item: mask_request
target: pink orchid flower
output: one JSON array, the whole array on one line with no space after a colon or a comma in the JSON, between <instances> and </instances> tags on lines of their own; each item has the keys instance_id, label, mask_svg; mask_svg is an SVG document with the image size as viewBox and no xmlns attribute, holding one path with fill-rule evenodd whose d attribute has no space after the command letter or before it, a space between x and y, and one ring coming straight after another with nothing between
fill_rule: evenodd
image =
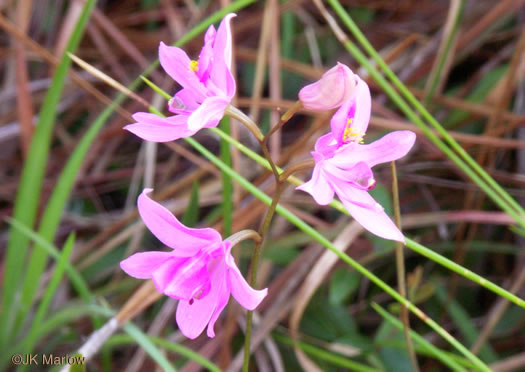
<instances>
[{"instance_id":1,"label":"pink orchid flower","mask_svg":"<svg viewBox=\"0 0 525 372\"><path fill-rule=\"evenodd\" d=\"M137 253L122 261L119 266L129 275L139 279L152 279L158 291L168 296L179 300L176 316L176 320L180 330L187 337L193 339L200 335L207 324L207 336L215 337L214 326L220 314L227 304L231 294L245 309L254 310L266 296L268 289L258 290L252 289L242 276L231 254L232 244L228 241L223 241L219 233L211 228L196 229L186 227L164 207L147 196L152 190L146 188L138 198L138 210L143 221L150 231L164 244L173 249L169 252L154 251Z\"/></svg>"},{"instance_id":2,"label":"pink orchid flower","mask_svg":"<svg viewBox=\"0 0 525 372\"><path fill-rule=\"evenodd\" d=\"M136 123L128 125L124 128L145 140L156 142L167 142L186 137L191 136L201 129L217 126L236 91L236 84L231 72L232 54L232 39L230 21L236 14L230 13L223 19L217 31L212 25L208 29L204 38L204 45L200 53L198 61L191 60L183 50L177 47L170 47L161 42L159 49L159 55L160 63L165 71L182 87L169 102L168 108L175 116L163 118L151 113L139 112L132 116Z\"/></svg>"},{"instance_id":3,"label":"pink orchid flower","mask_svg":"<svg viewBox=\"0 0 525 372\"><path fill-rule=\"evenodd\" d=\"M368 193L376 184L371 168L378 164L392 161L405 156L412 147L415 141L415 134L410 131L395 131L367 145L361 143L367 128L371 112L371 96L367 84L357 76L357 84L354 96L343 104L330 120L331 132L321 137L316 141L315 148L312 154L316 163L310 180L297 188L310 193L318 204L325 205L332 201L335 192L351 216L370 232L383 238L404 242L404 236L376 201Z\"/></svg>"},{"instance_id":4,"label":"pink orchid flower","mask_svg":"<svg viewBox=\"0 0 525 372\"><path fill-rule=\"evenodd\" d=\"M345 65L341 63L337 63L337 65L324 73L321 79L302 88L299 93L299 99L304 107L311 110L329 110L340 106L353 95L357 82L356 75Z\"/></svg>"}]
</instances>

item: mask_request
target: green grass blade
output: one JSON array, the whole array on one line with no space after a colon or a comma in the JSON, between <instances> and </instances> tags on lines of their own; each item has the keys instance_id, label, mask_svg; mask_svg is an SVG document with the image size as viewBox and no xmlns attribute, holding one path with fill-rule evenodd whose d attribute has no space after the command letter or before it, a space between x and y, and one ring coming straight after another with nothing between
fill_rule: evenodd
<instances>
[{"instance_id":1,"label":"green grass blade","mask_svg":"<svg viewBox=\"0 0 525 372\"><path fill-rule=\"evenodd\" d=\"M74 53L80 41L96 2L95 0L87 0L84 6L82 12L67 44L61 59L57 67L48 91L44 99L37 124L22 173L14 207L13 217L29 228L33 227L39 202L42 182L46 168L57 109L71 63L70 59L66 53ZM15 312L15 294L22 279L23 269L29 242L28 237L16 230L12 230L9 235L2 292L2 316L0 322L1 342L8 342L11 336L11 332L21 320L15 321L13 319L23 319L28 309L23 306Z\"/></svg>"},{"instance_id":2,"label":"green grass blade","mask_svg":"<svg viewBox=\"0 0 525 372\"><path fill-rule=\"evenodd\" d=\"M61 281L66 270L66 267L73 249L75 240L75 236L73 232L69 236L62 250L52 277L45 291L39 306L31 323L30 329L26 337L27 341L27 345L24 354L30 354L36 342L36 334L38 329L46 314L52 299ZM20 370L27 370L27 366L22 366Z\"/></svg>"},{"instance_id":3,"label":"green grass blade","mask_svg":"<svg viewBox=\"0 0 525 372\"><path fill-rule=\"evenodd\" d=\"M222 204L223 226L223 233L222 235L226 237L232 235L233 199L233 183L230 177L226 173L222 172ZM232 167L232 161L231 148L225 140L221 139L220 142L220 155L223 162L230 167ZM222 131L229 135L230 133L230 117L225 117L221 120L220 127Z\"/></svg>"},{"instance_id":4,"label":"green grass blade","mask_svg":"<svg viewBox=\"0 0 525 372\"><path fill-rule=\"evenodd\" d=\"M16 220L7 220L15 229L19 231L37 244L34 246L44 250L57 261L59 261L61 256L59 250L50 243L35 232ZM91 301L93 297L90 291L87 283L78 271L70 263L66 261L65 266L65 271L69 277L74 288L85 301Z\"/></svg>"},{"instance_id":5,"label":"green grass blade","mask_svg":"<svg viewBox=\"0 0 525 372\"><path fill-rule=\"evenodd\" d=\"M78 171L81 166L86 154L98 133L113 112L115 108L127 98L124 94L119 94L113 103L104 110L90 127L75 149L63 170L46 207L38 233L47 240L52 241L56 232L63 211L73 186ZM23 288L23 302L26 308L19 316L20 322L23 321L23 317L31 306L36 289L35 282L41 274L47 261L47 254L35 248L31 257L29 267L33 268L27 272ZM199 34L206 30L209 25L223 18L226 14L242 8L254 2L254 0L240 0L218 11L197 25L178 41L175 45L182 46ZM139 76L128 88L134 91L143 81ZM157 67L158 60L146 70L143 75L147 75Z\"/></svg>"},{"instance_id":6,"label":"green grass blade","mask_svg":"<svg viewBox=\"0 0 525 372\"><path fill-rule=\"evenodd\" d=\"M416 344L423 348L431 355L449 367L454 371L467 372L467 369L464 368L446 354L432 344L424 338L415 332L416 331L411 330L410 335ZM371 306L386 320L398 329L403 331L403 324L397 319L389 313L376 303L372 303Z\"/></svg>"},{"instance_id":7,"label":"green grass blade","mask_svg":"<svg viewBox=\"0 0 525 372\"><path fill-rule=\"evenodd\" d=\"M441 80L443 80L443 71L449 62L450 57L450 53L456 41L465 3L465 0L459 0L457 1L451 1L449 15L447 18L447 23L444 30L443 37L446 37L446 40L443 40L438 51L435 62L429 76L425 90L424 104L428 106L434 98L438 90ZM449 20L451 23L451 29L449 33L446 33Z\"/></svg>"},{"instance_id":8,"label":"green grass blade","mask_svg":"<svg viewBox=\"0 0 525 372\"><path fill-rule=\"evenodd\" d=\"M523 308L525 308L525 301L517 296L488 280L460 265L459 265L443 256L424 246L406 237L406 247L426 257L439 264L482 286L498 295Z\"/></svg>"},{"instance_id":9,"label":"green grass blade","mask_svg":"<svg viewBox=\"0 0 525 372\"><path fill-rule=\"evenodd\" d=\"M153 343L146 334L145 334L136 326L129 322L122 327L124 331L134 338L138 345L140 345L151 358L161 367L163 371L168 372L176 372L176 370L157 347Z\"/></svg>"},{"instance_id":10,"label":"green grass blade","mask_svg":"<svg viewBox=\"0 0 525 372\"><path fill-rule=\"evenodd\" d=\"M221 372L221 369L213 363L192 350L182 345L176 344L160 337L147 336L152 343L158 346L187 358L188 359L194 361L211 372ZM128 335L120 334L111 337L105 344L106 347L131 344L135 343L135 339Z\"/></svg>"}]
</instances>

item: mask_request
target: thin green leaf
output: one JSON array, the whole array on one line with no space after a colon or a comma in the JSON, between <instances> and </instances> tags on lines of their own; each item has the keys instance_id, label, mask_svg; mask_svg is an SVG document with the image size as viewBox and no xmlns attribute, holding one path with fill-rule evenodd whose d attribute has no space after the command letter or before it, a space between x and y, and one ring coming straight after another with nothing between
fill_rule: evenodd
<instances>
[{"instance_id":1,"label":"thin green leaf","mask_svg":"<svg viewBox=\"0 0 525 372\"><path fill-rule=\"evenodd\" d=\"M211 372L221 372L221 369L213 363L192 350L182 345L170 342L164 338L158 337L147 336L152 343L172 352L180 355L199 364ZM135 339L128 335L116 335L107 340L105 347L111 347L115 345L122 345L135 343Z\"/></svg>"},{"instance_id":2,"label":"thin green leaf","mask_svg":"<svg viewBox=\"0 0 525 372\"><path fill-rule=\"evenodd\" d=\"M139 328L132 323L128 322L122 327L124 331L134 338L137 343L147 352L154 361L156 361L163 371L168 372L176 372L176 370L166 358L161 351L157 349L157 348L147 335L142 332Z\"/></svg>"},{"instance_id":3,"label":"thin green leaf","mask_svg":"<svg viewBox=\"0 0 525 372\"><path fill-rule=\"evenodd\" d=\"M31 353L36 342L36 338L37 330L42 322L57 289L61 281L66 270L67 265L74 246L75 238L74 233L71 233L66 241L58 259L53 275L45 291L42 299L34 317L32 320L29 332L27 337L27 347L24 354L29 354ZM28 366L23 366L20 370L26 370Z\"/></svg>"}]
</instances>

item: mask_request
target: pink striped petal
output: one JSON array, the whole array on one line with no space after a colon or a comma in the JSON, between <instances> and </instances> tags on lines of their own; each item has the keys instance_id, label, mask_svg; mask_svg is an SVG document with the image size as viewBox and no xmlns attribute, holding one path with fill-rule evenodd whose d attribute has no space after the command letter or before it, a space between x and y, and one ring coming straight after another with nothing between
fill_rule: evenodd
<instances>
[{"instance_id":1,"label":"pink striped petal","mask_svg":"<svg viewBox=\"0 0 525 372\"><path fill-rule=\"evenodd\" d=\"M175 268L173 268L172 277L168 284L164 290L164 294L170 297L188 301L195 296L203 296L207 295L210 289L210 276L207 268L208 258L197 255L190 258L179 259Z\"/></svg>"},{"instance_id":2,"label":"pink striped petal","mask_svg":"<svg viewBox=\"0 0 525 372\"><path fill-rule=\"evenodd\" d=\"M186 257L195 255L202 249L219 245L222 239L219 233L215 230L211 228L197 229L193 228L189 228L180 223L175 216L164 207L147 196L152 190L150 189L144 189L138 199L138 209L143 221L148 228L161 242L174 250L173 254L182 257Z\"/></svg>"}]
</instances>

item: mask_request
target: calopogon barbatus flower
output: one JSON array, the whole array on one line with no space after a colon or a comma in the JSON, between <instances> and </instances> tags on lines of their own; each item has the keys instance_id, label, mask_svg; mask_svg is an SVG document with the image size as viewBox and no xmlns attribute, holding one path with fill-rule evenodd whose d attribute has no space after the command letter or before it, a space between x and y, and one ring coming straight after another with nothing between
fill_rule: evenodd
<instances>
[{"instance_id":1,"label":"calopogon barbatus flower","mask_svg":"<svg viewBox=\"0 0 525 372\"><path fill-rule=\"evenodd\" d=\"M236 84L231 72L232 54L232 39L230 23L235 14L231 13L222 20L217 31L211 24L206 33L204 39L204 45L197 60L191 60L183 50L177 47L168 46L161 42L159 49L159 55L160 63L165 71L182 87L169 102L168 109L176 115L162 118L154 114L143 112L134 113L133 118L137 123L128 125L124 128L145 140L156 142L166 142L186 137L191 136L201 129L217 126L236 91Z\"/></svg>"},{"instance_id":2,"label":"calopogon barbatus flower","mask_svg":"<svg viewBox=\"0 0 525 372\"><path fill-rule=\"evenodd\" d=\"M325 205L331 202L336 194L352 217L366 229L372 233L386 239L401 241L405 240L403 235L382 208L372 197L368 192L376 183L371 168L378 164L392 161L405 156L412 147L416 137L412 131L398 131L392 132L369 144L363 144L363 138L366 132L371 112L371 96L367 84L356 75L357 83L355 94L342 105L332 118L330 124L332 131L316 140L315 149L312 153L315 163L311 180L297 188L310 193L318 204Z\"/></svg>"},{"instance_id":3,"label":"calopogon barbatus flower","mask_svg":"<svg viewBox=\"0 0 525 372\"><path fill-rule=\"evenodd\" d=\"M175 216L164 207L147 196L151 189L144 189L138 199L138 210L143 221L149 230L164 244L173 250L168 252L156 251L137 253L122 261L119 266L129 275L139 279L152 279L158 291L168 296L179 300L176 315L176 320L180 330L187 337L193 339L200 335L207 324L207 336L214 337L214 324L229 301L230 293L240 305L249 310L254 310L266 296L267 289L255 290L245 281L231 254L232 245L230 241L223 241L219 233L211 228L196 229L187 227L180 223Z\"/></svg>"},{"instance_id":4,"label":"calopogon barbatus flower","mask_svg":"<svg viewBox=\"0 0 525 372\"><path fill-rule=\"evenodd\" d=\"M304 107L311 110L329 110L340 106L353 95L357 84L357 76L345 65L338 62L337 65L324 73L321 79L302 88L299 93L299 99Z\"/></svg>"}]
</instances>

